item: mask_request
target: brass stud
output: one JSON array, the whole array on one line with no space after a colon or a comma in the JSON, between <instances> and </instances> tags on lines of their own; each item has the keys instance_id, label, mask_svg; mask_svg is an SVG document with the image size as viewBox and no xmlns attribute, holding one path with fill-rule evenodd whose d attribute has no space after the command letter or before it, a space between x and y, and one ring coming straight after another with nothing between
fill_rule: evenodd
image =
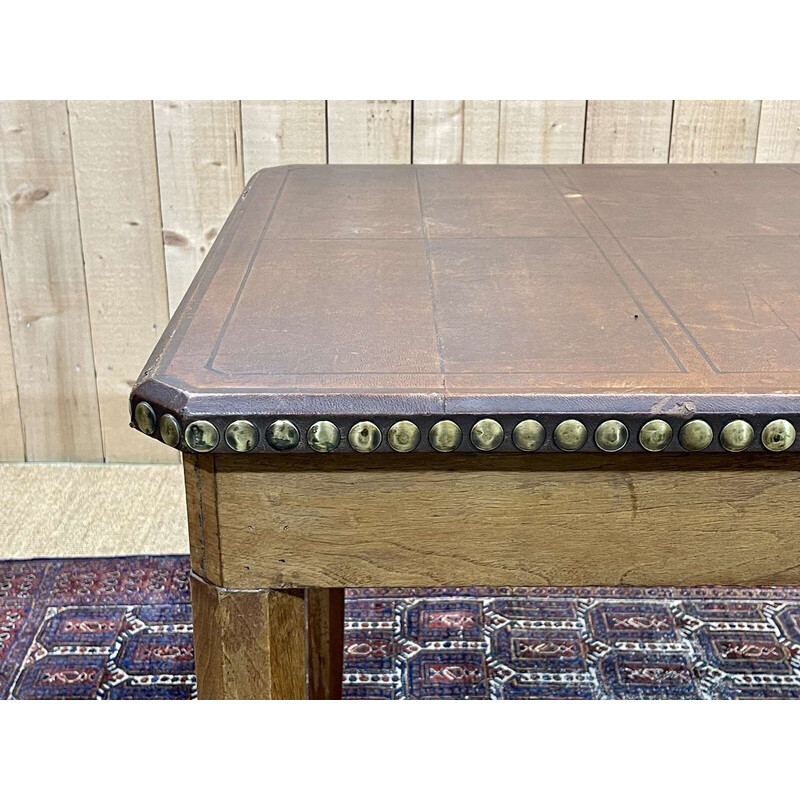
<instances>
[{"instance_id":1,"label":"brass stud","mask_svg":"<svg viewBox=\"0 0 800 800\"><path fill-rule=\"evenodd\" d=\"M232 450L239 452L247 452L253 450L258 442L259 436L257 428L249 420L236 420L228 425L225 432L225 441Z\"/></svg>"},{"instance_id":2,"label":"brass stud","mask_svg":"<svg viewBox=\"0 0 800 800\"><path fill-rule=\"evenodd\" d=\"M140 431L149 435L154 433L156 429L156 416L152 406L148 403L143 401L138 403L135 409L134 416L135 422Z\"/></svg>"},{"instance_id":3,"label":"brass stud","mask_svg":"<svg viewBox=\"0 0 800 800\"><path fill-rule=\"evenodd\" d=\"M531 419L526 419L517 424L513 431L512 438L515 446L522 451L530 452L538 450L544 442L545 438L545 432L544 428L537 420Z\"/></svg>"},{"instance_id":4,"label":"brass stud","mask_svg":"<svg viewBox=\"0 0 800 800\"><path fill-rule=\"evenodd\" d=\"M729 422L723 428L720 434L720 442L725 449L731 452L740 452L745 450L750 447L754 439L754 431L752 426L747 421L739 419Z\"/></svg>"},{"instance_id":5,"label":"brass stud","mask_svg":"<svg viewBox=\"0 0 800 800\"><path fill-rule=\"evenodd\" d=\"M201 420L190 423L187 427L184 436L187 445L194 451L204 453L212 450L219 444L219 434L215 426L211 423L205 420Z\"/></svg>"},{"instance_id":6,"label":"brass stud","mask_svg":"<svg viewBox=\"0 0 800 800\"><path fill-rule=\"evenodd\" d=\"M362 421L354 424L351 428L348 435L348 440L351 447L358 452L363 453L368 453L373 451L379 447L382 439L381 432L375 424L369 421Z\"/></svg>"},{"instance_id":7,"label":"brass stud","mask_svg":"<svg viewBox=\"0 0 800 800\"><path fill-rule=\"evenodd\" d=\"M598 426L595 432L595 442L598 448L605 452L616 452L624 448L628 441L629 437L629 433L627 428L622 422L612 419L603 422Z\"/></svg>"},{"instance_id":8,"label":"brass stud","mask_svg":"<svg viewBox=\"0 0 800 800\"><path fill-rule=\"evenodd\" d=\"M292 449L297 446L300 440L299 432L296 426L289 420L280 419L275 421L267 428L266 437L268 444L274 449L280 451L287 451Z\"/></svg>"},{"instance_id":9,"label":"brass stud","mask_svg":"<svg viewBox=\"0 0 800 800\"><path fill-rule=\"evenodd\" d=\"M788 449L794 444L796 437L796 433L794 425L785 419L776 419L767 424L762 431L762 443L767 450L774 452L780 452Z\"/></svg>"},{"instance_id":10,"label":"brass stud","mask_svg":"<svg viewBox=\"0 0 800 800\"><path fill-rule=\"evenodd\" d=\"M450 420L441 420L432 427L429 433L429 440L432 447L439 452L450 452L456 450L460 445L462 438L462 433L460 427L454 422Z\"/></svg>"},{"instance_id":11,"label":"brass stud","mask_svg":"<svg viewBox=\"0 0 800 800\"><path fill-rule=\"evenodd\" d=\"M502 426L494 419L487 418L480 420L474 424L471 430L470 435L471 442L476 449L486 452L494 450L499 447L504 438L504 432Z\"/></svg>"},{"instance_id":12,"label":"brass stud","mask_svg":"<svg viewBox=\"0 0 800 800\"><path fill-rule=\"evenodd\" d=\"M640 430L639 435L639 444L646 450L650 452L657 452L662 450L667 447L672 438L673 432L671 426L666 421L659 419L649 420Z\"/></svg>"},{"instance_id":13,"label":"brass stud","mask_svg":"<svg viewBox=\"0 0 800 800\"><path fill-rule=\"evenodd\" d=\"M582 448L586 442L588 437L587 430L583 423L578 420L572 419L562 421L555 429L553 438L559 448L565 451L576 451Z\"/></svg>"},{"instance_id":14,"label":"brass stud","mask_svg":"<svg viewBox=\"0 0 800 800\"><path fill-rule=\"evenodd\" d=\"M181 428L179 423L173 415L169 414L164 414L159 421L159 430L162 440L168 445L172 447L179 447L181 436Z\"/></svg>"},{"instance_id":15,"label":"brass stud","mask_svg":"<svg viewBox=\"0 0 800 800\"><path fill-rule=\"evenodd\" d=\"M701 419L696 419L690 421L683 425L679 432L679 441L682 447L688 451L697 452L704 450L712 443L714 436L711 426L705 421Z\"/></svg>"},{"instance_id":16,"label":"brass stud","mask_svg":"<svg viewBox=\"0 0 800 800\"><path fill-rule=\"evenodd\" d=\"M334 450L339 446L341 437L339 429L336 425L329 421L321 420L312 424L308 430L307 439L309 446L314 450L318 452L330 452Z\"/></svg>"},{"instance_id":17,"label":"brass stud","mask_svg":"<svg viewBox=\"0 0 800 800\"><path fill-rule=\"evenodd\" d=\"M393 424L387 433L387 440L391 448L398 452L410 452L416 449L420 441L421 436L418 426L412 422L407 420L402 420Z\"/></svg>"}]
</instances>

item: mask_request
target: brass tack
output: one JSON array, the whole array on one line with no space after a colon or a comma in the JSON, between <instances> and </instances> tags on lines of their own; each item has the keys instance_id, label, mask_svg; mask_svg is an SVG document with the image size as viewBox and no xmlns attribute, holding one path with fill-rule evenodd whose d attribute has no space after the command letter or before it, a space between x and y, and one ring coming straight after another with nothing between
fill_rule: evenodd
<instances>
[{"instance_id":1,"label":"brass tack","mask_svg":"<svg viewBox=\"0 0 800 800\"><path fill-rule=\"evenodd\" d=\"M731 452L740 452L750 447L754 439L754 431L752 426L747 421L739 419L731 421L724 426L720 434L720 442L725 449Z\"/></svg>"},{"instance_id":2,"label":"brass tack","mask_svg":"<svg viewBox=\"0 0 800 800\"><path fill-rule=\"evenodd\" d=\"M671 426L665 421L660 419L653 419L644 424L639 433L639 441L641 446L646 450L650 452L657 452L662 450L667 447L671 440L673 434Z\"/></svg>"},{"instance_id":3,"label":"brass tack","mask_svg":"<svg viewBox=\"0 0 800 800\"><path fill-rule=\"evenodd\" d=\"M402 420L393 424L387 433L387 440L391 448L398 452L410 452L416 449L420 441L421 436L418 426L413 422L406 420Z\"/></svg>"},{"instance_id":4,"label":"brass tack","mask_svg":"<svg viewBox=\"0 0 800 800\"><path fill-rule=\"evenodd\" d=\"M512 436L513 441L516 447L522 451L531 452L539 449L545 441L545 432L544 428L537 420L531 419L527 419L518 423L514 429Z\"/></svg>"},{"instance_id":5,"label":"brass tack","mask_svg":"<svg viewBox=\"0 0 800 800\"><path fill-rule=\"evenodd\" d=\"M785 419L776 419L767 424L762 431L762 442L765 448L772 452L780 452L788 449L794 444L796 437L796 431L794 425Z\"/></svg>"},{"instance_id":6,"label":"brass tack","mask_svg":"<svg viewBox=\"0 0 800 800\"><path fill-rule=\"evenodd\" d=\"M559 448L565 451L576 451L582 448L586 442L588 437L587 430L583 423L578 420L572 419L562 421L555 429L553 438Z\"/></svg>"},{"instance_id":7,"label":"brass tack","mask_svg":"<svg viewBox=\"0 0 800 800\"><path fill-rule=\"evenodd\" d=\"M705 421L701 419L696 419L688 422L682 426L679 432L679 441L682 447L688 451L697 452L704 450L712 443L714 436L711 426Z\"/></svg>"},{"instance_id":8,"label":"brass tack","mask_svg":"<svg viewBox=\"0 0 800 800\"><path fill-rule=\"evenodd\" d=\"M298 429L290 420L280 419L275 421L267 428L266 437L268 444L274 449L280 451L287 451L292 449L298 445L300 438Z\"/></svg>"},{"instance_id":9,"label":"brass tack","mask_svg":"<svg viewBox=\"0 0 800 800\"><path fill-rule=\"evenodd\" d=\"M159 430L162 440L168 445L172 447L179 447L181 436L181 428L177 419L172 414L164 414L159 421Z\"/></svg>"},{"instance_id":10,"label":"brass tack","mask_svg":"<svg viewBox=\"0 0 800 800\"><path fill-rule=\"evenodd\" d=\"M494 419L487 418L480 420L473 425L470 434L470 438L473 445L477 450L488 452L496 449L502 443L504 436L504 432L502 426Z\"/></svg>"},{"instance_id":11,"label":"brass tack","mask_svg":"<svg viewBox=\"0 0 800 800\"><path fill-rule=\"evenodd\" d=\"M259 436L257 428L249 420L236 420L228 425L225 432L225 441L232 450L239 452L247 452L253 450L256 446L258 442Z\"/></svg>"},{"instance_id":12,"label":"brass tack","mask_svg":"<svg viewBox=\"0 0 800 800\"><path fill-rule=\"evenodd\" d=\"M362 421L354 424L351 428L348 435L348 441L351 447L358 452L363 453L368 453L373 451L379 447L382 439L381 432L375 424L369 421Z\"/></svg>"},{"instance_id":13,"label":"brass tack","mask_svg":"<svg viewBox=\"0 0 800 800\"><path fill-rule=\"evenodd\" d=\"M214 449L219 443L219 434L215 426L211 423L205 420L200 420L191 423L187 426L184 436L187 445L193 450L197 452L208 452Z\"/></svg>"},{"instance_id":14,"label":"brass tack","mask_svg":"<svg viewBox=\"0 0 800 800\"><path fill-rule=\"evenodd\" d=\"M439 452L450 452L457 449L461 443L462 435L461 429L456 423L451 420L441 420L432 427L429 434L429 440L432 447Z\"/></svg>"},{"instance_id":15,"label":"brass tack","mask_svg":"<svg viewBox=\"0 0 800 800\"><path fill-rule=\"evenodd\" d=\"M341 435L338 427L330 421L325 420L321 420L312 424L309 429L307 435L307 440L310 447L317 452L330 452L336 449L340 443Z\"/></svg>"},{"instance_id":16,"label":"brass tack","mask_svg":"<svg viewBox=\"0 0 800 800\"><path fill-rule=\"evenodd\" d=\"M140 431L147 434L153 434L156 429L156 416L152 406L148 403L143 401L138 403L135 409L134 416L135 422Z\"/></svg>"},{"instance_id":17,"label":"brass tack","mask_svg":"<svg viewBox=\"0 0 800 800\"><path fill-rule=\"evenodd\" d=\"M629 433L627 428L622 422L612 419L603 422L598 426L595 432L595 442L598 448L606 452L616 452L624 448L628 441L629 437Z\"/></svg>"}]
</instances>

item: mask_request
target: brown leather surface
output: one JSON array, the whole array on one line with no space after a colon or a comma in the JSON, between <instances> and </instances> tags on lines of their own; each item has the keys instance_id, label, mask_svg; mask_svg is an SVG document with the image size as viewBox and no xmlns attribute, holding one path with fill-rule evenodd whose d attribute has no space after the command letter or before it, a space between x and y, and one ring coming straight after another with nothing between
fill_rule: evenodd
<instances>
[{"instance_id":1,"label":"brown leather surface","mask_svg":"<svg viewBox=\"0 0 800 800\"><path fill-rule=\"evenodd\" d=\"M296 420L299 426L327 417L342 424L369 417L381 426L408 417L424 427L444 416L492 417L513 428L511 415L586 416L588 424L613 415L638 423L653 416L713 417L713 428L740 414L758 424L775 415L795 419L800 407L800 170L786 165L571 166L301 166L262 170L251 180L134 389L132 401L148 400L159 414L170 410L184 426L194 419L211 419L218 427L235 418L251 418L260 428L275 416Z\"/></svg>"}]
</instances>

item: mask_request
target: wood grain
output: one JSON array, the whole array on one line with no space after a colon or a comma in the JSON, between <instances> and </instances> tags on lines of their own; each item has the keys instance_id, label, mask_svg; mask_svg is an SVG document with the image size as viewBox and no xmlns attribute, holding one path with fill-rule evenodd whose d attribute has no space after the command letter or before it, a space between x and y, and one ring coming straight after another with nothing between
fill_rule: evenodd
<instances>
[{"instance_id":1,"label":"wood grain","mask_svg":"<svg viewBox=\"0 0 800 800\"><path fill-rule=\"evenodd\" d=\"M437 465L426 456L386 457L367 463L345 458L216 457L219 531L225 585L239 588L312 586L617 585L791 584L800 581L800 545L794 525L800 509L800 459L794 454L778 461L756 455L744 457L585 457L578 461L545 454L530 460L511 456L453 457Z\"/></svg>"},{"instance_id":2,"label":"wood grain","mask_svg":"<svg viewBox=\"0 0 800 800\"><path fill-rule=\"evenodd\" d=\"M403 164L411 162L411 101L403 100L363 101L336 101L328 101L328 159L331 164L351 163L356 164Z\"/></svg>"},{"instance_id":3,"label":"wood grain","mask_svg":"<svg viewBox=\"0 0 800 800\"><path fill-rule=\"evenodd\" d=\"M240 109L238 101L154 101L155 126L170 314L174 312L242 190L244 183L242 157Z\"/></svg>"},{"instance_id":4,"label":"wood grain","mask_svg":"<svg viewBox=\"0 0 800 800\"><path fill-rule=\"evenodd\" d=\"M274 166L296 164L326 163L326 104L324 100L300 100L296 101L276 100L242 101L241 113L242 119L242 142L244 157L244 173L246 181L259 169Z\"/></svg>"},{"instance_id":5,"label":"wood grain","mask_svg":"<svg viewBox=\"0 0 800 800\"><path fill-rule=\"evenodd\" d=\"M0 104L0 187L3 209L0 225L0 246L27 460L101 461L103 457L96 383L66 102L4 102Z\"/></svg>"},{"instance_id":6,"label":"wood grain","mask_svg":"<svg viewBox=\"0 0 800 800\"><path fill-rule=\"evenodd\" d=\"M151 102L142 101L70 101L69 106L70 124L97 384L105 458L114 462L178 463L179 458L157 442L145 439L129 427L128 397L130 389L168 322L168 306L153 125Z\"/></svg>"},{"instance_id":7,"label":"wood grain","mask_svg":"<svg viewBox=\"0 0 800 800\"><path fill-rule=\"evenodd\" d=\"M24 461L25 452L22 427L11 336L3 275L2 260L0 260L0 461Z\"/></svg>"},{"instance_id":8,"label":"wood grain","mask_svg":"<svg viewBox=\"0 0 800 800\"><path fill-rule=\"evenodd\" d=\"M601 101L588 101L584 154L584 163L666 163L668 159L673 101Z\"/></svg>"},{"instance_id":9,"label":"wood grain","mask_svg":"<svg viewBox=\"0 0 800 800\"><path fill-rule=\"evenodd\" d=\"M344 589L309 588L305 590L307 622L308 692L309 699L341 699L344 649L344 621L345 599Z\"/></svg>"},{"instance_id":10,"label":"wood grain","mask_svg":"<svg viewBox=\"0 0 800 800\"><path fill-rule=\"evenodd\" d=\"M306 699L305 603L303 591L235 591L218 588L192 573L191 583L194 629L195 657L199 699Z\"/></svg>"},{"instance_id":11,"label":"wood grain","mask_svg":"<svg viewBox=\"0 0 800 800\"><path fill-rule=\"evenodd\" d=\"M675 100L669 161L673 163L752 163L755 157L761 101L731 100Z\"/></svg>"},{"instance_id":12,"label":"wood grain","mask_svg":"<svg viewBox=\"0 0 800 800\"><path fill-rule=\"evenodd\" d=\"M423 100L414 102L413 112L414 124L413 163L426 164L454 164L463 162L464 136L464 100Z\"/></svg>"},{"instance_id":13,"label":"wood grain","mask_svg":"<svg viewBox=\"0 0 800 800\"><path fill-rule=\"evenodd\" d=\"M514 100L501 102L499 130L499 164L559 164L582 163L586 101L526 101Z\"/></svg>"},{"instance_id":14,"label":"wood grain","mask_svg":"<svg viewBox=\"0 0 800 800\"><path fill-rule=\"evenodd\" d=\"M762 104L756 152L756 161L766 163L800 163L800 100L763 100Z\"/></svg>"},{"instance_id":15,"label":"wood grain","mask_svg":"<svg viewBox=\"0 0 800 800\"><path fill-rule=\"evenodd\" d=\"M183 466L191 561L192 570L202 578L218 585L223 585L222 566L220 554L217 503L217 486L213 456L198 454L185 454L183 461Z\"/></svg>"},{"instance_id":16,"label":"wood grain","mask_svg":"<svg viewBox=\"0 0 800 800\"><path fill-rule=\"evenodd\" d=\"M463 163L470 164L493 164L498 163L499 149L500 109L501 105L500 101L492 100L466 100L464 105L463 158Z\"/></svg>"}]
</instances>

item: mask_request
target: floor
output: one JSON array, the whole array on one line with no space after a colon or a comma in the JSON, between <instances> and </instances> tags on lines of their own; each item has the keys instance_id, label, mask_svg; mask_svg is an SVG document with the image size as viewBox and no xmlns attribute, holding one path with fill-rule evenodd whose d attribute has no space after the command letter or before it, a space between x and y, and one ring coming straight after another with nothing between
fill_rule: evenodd
<instances>
[{"instance_id":1,"label":"floor","mask_svg":"<svg viewBox=\"0 0 800 800\"><path fill-rule=\"evenodd\" d=\"M180 465L24 464L0 464L0 560L11 559L78 557L174 553L188 553L188 540L182 471Z\"/></svg>"}]
</instances>

